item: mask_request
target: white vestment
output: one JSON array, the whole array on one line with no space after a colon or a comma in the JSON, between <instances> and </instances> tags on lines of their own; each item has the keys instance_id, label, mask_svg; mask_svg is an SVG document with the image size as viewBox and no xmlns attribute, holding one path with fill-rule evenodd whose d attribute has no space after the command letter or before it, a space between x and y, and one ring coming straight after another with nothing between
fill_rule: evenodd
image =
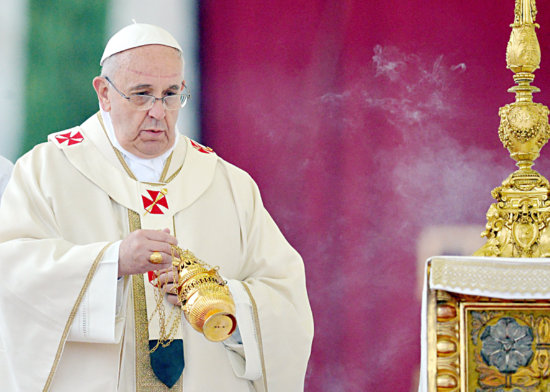
<instances>
[{"instance_id":1,"label":"white vestment","mask_svg":"<svg viewBox=\"0 0 550 392\"><path fill-rule=\"evenodd\" d=\"M240 377L246 360L223 344L208 341L184 320L182 324L185 364L181 381L184 392L249 391L252 386L259 391L301 391L311 347L313 323L305 285L304 267L300 256L287 242L263 206L257 186L247 174L196 143L182 136L167 163L163 184L142 183L132 178L110 144L97 115L78 127L51 135L48 142L36 147L17 162L0 207L0 270L2 277L0 288L0 391L155 391L136 375L147 373L148 362L135 353L138 348L134 307L140 301L130 279L125 279L122 306L114 321L113 343L77 342L67 340L75 315L96 272L113 243L127 236L131 228L158 228L149 225L164 214L172 214L172 227L182 249L189 249L206 263L217 267L225 278L242 282L242 289L249 294L254 313L262 367L262 376L253 382ZM164 202L155 204L155 214L145 212L160 190L166 190Z\"/></svg>"}]
</instances>

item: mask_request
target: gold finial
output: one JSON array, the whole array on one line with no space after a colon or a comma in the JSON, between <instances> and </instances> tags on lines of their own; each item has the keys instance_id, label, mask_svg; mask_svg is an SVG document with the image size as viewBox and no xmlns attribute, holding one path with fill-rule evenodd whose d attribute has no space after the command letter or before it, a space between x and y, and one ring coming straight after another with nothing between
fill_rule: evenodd
<instances>
[{"instance_id":1,"label":"gold finial","mask_svg":"<svg viewBox=\"0 0 550 392\"><path fill-rule=\"evenodd\" d=\"M540 46L536 34L535 28L540 27L538 24L534 23L537 12L535 2L535 0L516 0L514 23L511 25L512 31L508 44L506 54L507 67L515 73L514 80L518 84L507 91L516 93L516 101L532 102L532 93L541 90L529 84L534 80L534 71L539 68L541 59Z\"/></svg>"},{"instance_id":2,"label":"gold finial","mask_svg":"<svg viewBox=\"0 0 550 392\"><path fill-rule=\"evenodd\" d=\"M531 168L541 149L550 138L550 127L548 121L549 110L546 106L533 102L533 93L541 90L529 84L534 80L534 71L539 68L541 57L540 48L535 29L539 27L535 22L537 12L535 0L516 0L514 21L506 52L507 67L514 72L514 80L517 85L507 90L516 94L515 102L498 109L501 120L498 133L503 145L509 150L511 158L515 160L519 169L513 173L498 187L492 191L492 195L498 202L491 205L488 212L486 229L482 236L487 236L487 243L475 253L482 256L517 257L550 257L550 230L546 230L550 224L550 185L547 179Z\"/></svg>"},{"instance_id":3,"label":"gold finial","mask_svg":"<svg viewBox=\"0 0 550 392\"><path fill-rule=\"evenodd\" d=\"M535 22L537 11L536 7L535 0L516 0L514 25L532 24Z\"/></svg>"}]
</instances>

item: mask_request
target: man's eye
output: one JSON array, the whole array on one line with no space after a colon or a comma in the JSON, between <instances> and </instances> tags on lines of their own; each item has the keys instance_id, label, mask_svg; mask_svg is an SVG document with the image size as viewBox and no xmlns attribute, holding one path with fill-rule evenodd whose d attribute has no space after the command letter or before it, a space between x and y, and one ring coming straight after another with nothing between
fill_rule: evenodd
<instances>
[{"instance_id":1,"label":"man's eye","mask_svg":"<svg viewBox=\"0 0 550 392\"><path fill-rule=\"evenodd\" d=\"M144 105L150 102L151 98L151 96L147 94L143 93L136 93L138 94L133 94L130 96L130 100L135 104L139 106Z\"/></svg>"}]
</instances>

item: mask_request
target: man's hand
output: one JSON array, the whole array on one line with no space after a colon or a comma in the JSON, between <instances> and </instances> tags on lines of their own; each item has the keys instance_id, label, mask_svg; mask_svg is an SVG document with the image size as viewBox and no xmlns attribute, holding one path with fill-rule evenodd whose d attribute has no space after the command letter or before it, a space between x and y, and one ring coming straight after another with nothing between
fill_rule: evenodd
<instances>
[{"instance_id":1,"label":"man's hand","mask_svg":"<svg viewBox=\"0 0 550 392\"><path fill-rule=\"evenodd\" d=\"M121 242L119 250L119 268L118 276L120 277L125 275L140 274L153 270L161 270L171 268L171 245L177 245L177 239L171 235L168 228L163 230L137 230L131 233ZM162 263L158 264L151 263L149 258L153 252L158 252L162 255L163 259Z\"/></svg>"}]
</instances>

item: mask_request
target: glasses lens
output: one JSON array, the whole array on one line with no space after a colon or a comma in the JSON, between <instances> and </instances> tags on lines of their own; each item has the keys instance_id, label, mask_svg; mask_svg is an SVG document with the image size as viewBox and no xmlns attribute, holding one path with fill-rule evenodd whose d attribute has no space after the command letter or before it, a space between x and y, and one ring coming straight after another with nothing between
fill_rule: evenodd
<instances>
[{"instance_id":1,"label":"glasses lens","mask_svg":"<svg viewBox=\"0 0 550 392\"><path fill-rule=\"evenodd\" d=\"M153 96L142 94L136 94L129 97L129 101L137 108L141 110L147 110L154 105L153 104L153 103L155 99Z\"/></svg>"},{"instance_id":2,"label":"glasses lens","mask_svg":"<svg viewBox=\"0 0 550 392\"><path fill-rule=\"evenodd\" d=\"M164 97L164 104L166 109L171 110L176 110L180 109L181 105L181 102L180 95L170 95L172 96L168 96Z\"/></svg>"},{"instance_id":3,"label":"glasses lens","mask_svg":"<svg viewBox=\"0 0 550 392\"><path fill-rule=\"evenodd\" d=\"M128 97L128 100L139 110L148 110L152 108L157 99L161 99L150 95L144 94L135 94ZM178 110L184 106L187 102L189 96L185 94L179 94L167 96L162 99L163 103L165 109L170 110Z\"/></svg>"}]
</instances>

